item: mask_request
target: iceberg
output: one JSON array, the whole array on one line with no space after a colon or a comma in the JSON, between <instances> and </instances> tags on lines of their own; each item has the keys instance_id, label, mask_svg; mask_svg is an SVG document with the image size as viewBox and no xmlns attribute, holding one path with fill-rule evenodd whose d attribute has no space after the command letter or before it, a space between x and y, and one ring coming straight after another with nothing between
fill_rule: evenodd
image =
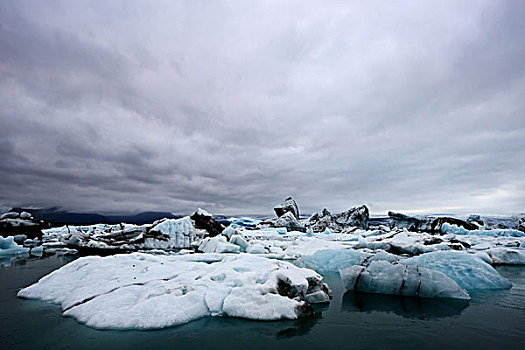
<instances>
[{"instance_id":1,"label":"iceberg","mask_svg":"<svg viewBox=\"0 0 525 350\"><path fill-rule=\"evenodd\" d=\"M353 266L344 268L339 271L343 284L347 291L406 296L426 298L444 298L463 299L467 300L471 297L455 281L440 272L416 266L412 266L399 263L393 263L383 260L376 260L365 266Z\"/></svg>"},{"instance_id":2,"label":"iceberg","mask_svg":"<svg viewBox=\"0 0 525 350\"><path fill-rule=\"evenodd\" d=\"M205 233L203 230L196 230L190 217L187 216L179 219L166 219L160 220L152 224L141 225L123 224L112 225L104 224L99 224L87 226L65 226L43 230L44 235L42 240L49 241L60 241L67 244L83 247L106 249L124 249L128 250L141 249L167 249L188 248L197 243Z\"/></svg>"},{"instance_id":3,"label":"iceberg","mask_svg":"<svg viewBox=\"0 0 525 350\"><path fill-rule=\"evenodd\" d=\"M28 253L30 249L22 246L16 243L14 237L12 236L5 237L0 236L0 256L15 255L19 255L26 254Z\"/></svg>"},{"instance_id":4,"label":"iceberg","mask_svg":"<svg viewBox=\"0 0 525 350\"><path fill-rule=\"evenodd\" d=\"M371 254L356 250L351 249L343 250L326 249L315 252L313 255L304 256L296 262L298 265L313 269L319 273L324 274L332 272L337 272L341 269L355 265L361 265L365 260L371 256Z\"/></svg>"},{"instance_id":5,"label":"iceberg","mask_svg":"<svg viewBox=\"0 0 525 350\"><path fill-rule=\"evenodd\" d=\"M198 248L198 250L204 253L241 253L241 247L235 244L229 243L224 235L220 235L218 236L205 238L201 243Z\"/></svg>"},{"instance_id":6,"label":"iceberg","mask_svg":"<svg viewBox=\"0 0 525 350\"><path fill-rule=\"evenodd\" d=\"M282 202L273 208L275 212L278 217L282 217L285 213L290 212L292 213L294 217L298 220L299 218L299 211L298 206L294 199L292 197L288 197Z\"/></svg>"},{"instance_id":7,"label":"iceberg","mask_svg":"<svg viewBox=\"0 0 525 350\"><path fill-rule=\"evenodd\" d=\"M265 225L270 225L270 227L281 228L286 228L287 231L299 231L304 232L305 230L304 226L301 224L291 211L288 211L283 214L280 217L265 221L261 223Z\"/></svg>"},{"instance_id":8,"label":"iceberg","mask_svg":"<svg viewBox=\"0 0 525 350\"><path fill-rule=\"evenodd\" d=\"M20 291L18 297L36 299L60 304L64 316L70 316L89 327L112 329L155 329L179 325L207 316L225 316L261 320L295 319L304 315L310 315L313 311L309 303L330 301L330 290L322 282L322 277L314 271L297 267L289 263L248 254L232 255L214 254L162 255L131 253L104 257L92 256L80 258L47 275L34 284Z\"/></svg>"},{"instance_id":9,"label":"iceberg","mask_svg":"<svg viewBox=\"0 0 525 350\"><path fill-rule=\"evenodd\" d=\"M352 208L337 214L331 214L325 207L321 214L316 213L311 215L306 222L306 226L314 232L322 232L328 229L335 232L351 231L360 228L365 230L368 229L369 217L369 211L365 204L361 206Z\"/></svg>"},{"instance_id":10,"label":"iceberg","mask_svg":"<svg viewBox=\"0 0 525 350\"><path fill-rule=\"evenodd\" d=\"M195 227L198 229L202 229L206 230L211 237L216 236L223 232L224 228L221 224L213 219L211 214L204 210L199 207L198 210L190 217L195 223Z\"/></svg>"},{"instance_id":11,"label":"iceberg","mask_svg":"<svg viewBox=\"0 0 525 350\"><path fill-rule=\"evenodd\" d=\"M463 227L470 230L476 230L479 226L470 222L451 217L439 217L435 218L426 216L422 217L412 217L401 213L397 213L389 211L388 214L390 218L390 228L406 229L413 232L426 232L437 233L441 231L444 224L453 224L459 227Z\"/></svg>"},{"instance_id":12,"label":"iceberg","mask_svg":"<svg viewBox=\"0 0 525 350\"><path fill-rule=\"evenodd\" d=\"M146 236L143 246L140 248L187 248L192 246L197 237L195 228L194 228L192 220L187 216L179 219L168 219L152 227ZM154 236L157 232L163 235L166 239L160 239Z\"/></svg>"},{"instance_id":13,"label":"iceberg","mask_svg":"<svg viewBox=\"0 0 525 350\"><path fill-rule=\"evenodd\" d=\"M518 230L512 229L501 229L479 230L468 230L463 227L458 226L453 224L445 223L441 226L441 230L444 234L467 235L492 236L497 237L525 237L525 233Z\"/></svg>"},{"instance_id":14,"label":"iceberg","mask_svg":"<svg viewBox=\"0 0 525 350\"><path fill-rule=\"evenodd\" d=\"M512 287L512 284L498 273L494 268L479 257L475 255L464 252L452 251L437 251L406 259L400 260L403 264L422 267L441 272L455 281L463 288L469 291L480 289L507 289Z\"/></svg>"},{"instance_id":15,"label":"iceberg","mask_svg":"<svg viewBox=\"0 0 525 350\"><path fill-rule=\"evenodd\" d=\"M492 264L517 265L525 265L525 249L521 248L497 247L493 248L483 251L489 255L492 260Z\"/></svg>"},{"instance_id":16,"label":"iceberg","mask_svg":"<svg viewBox=\"0 0 525 350\"><path fill-rule=\"evenodd\" d=\"M260 223L260 220L244 217L242 218L230 218L228 221L231 223L229 227L236 228L241 228L241 227L249 229L256 229L257 225L261 224Z\"/></svg>"}]
</instances>

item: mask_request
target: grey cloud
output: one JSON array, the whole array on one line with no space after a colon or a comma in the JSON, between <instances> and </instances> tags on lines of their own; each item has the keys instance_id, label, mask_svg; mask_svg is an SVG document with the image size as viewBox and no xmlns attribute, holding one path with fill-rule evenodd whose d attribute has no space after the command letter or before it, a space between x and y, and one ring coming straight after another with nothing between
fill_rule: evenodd
<instances>
[{"instance_id":1,"label":"grey cloud","mask_svg":"<svg viewBox=\"0 0 525 350\"><path fill-rule=\"evenodd\" d=\"M153 4L130 1L106 3L55 1L25 1L0 3L0 207L24 205L59 206L72 210L114 213L159 210L187 213L199 205L219 214L270 213L273 204L291 193L306 213L326 206L336 211L366 202L374 213L383 213L388 210L499 213L516 213L525 211L525 137L525 101L525 42L524 5L520 2L473 1L360 3L330 2L287 2L243 3L233 2Z\"/></svg>"}]
</instances>

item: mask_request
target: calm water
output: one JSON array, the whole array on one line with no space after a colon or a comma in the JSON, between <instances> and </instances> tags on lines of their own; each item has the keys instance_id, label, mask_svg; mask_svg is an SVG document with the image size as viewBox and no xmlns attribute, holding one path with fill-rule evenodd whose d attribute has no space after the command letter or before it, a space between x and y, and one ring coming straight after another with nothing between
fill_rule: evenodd
<instances>
[{"instance_id":1,"label":"calm water","mask_svg":"<svg viewBox=\"0 0 525 350\"><path fill-rule=\"evenodd\" d=\"M16 294L19 289L35 282L44 275L74 259L70 257L50 257L15 261L10 267L0 267L0 349L99 349L103 348L132 349L146 348L177 349L214 349L226 347L252 349L294 349L403 348L434 349L438 348L525 349L525 267L498 267L498 271L514 284L513 289L473 294L470 303L439 300L422 300L385 296L344 294L337 274L324 277L334 292L334 298L329 306L317 307L318 317L294 321L259 322L225 318L204 318L179 327L155 331L118 331L94 330L79 324L74 319L62 317L58 307L45 302L17 299Z\"/></svg>"}]
</instances>

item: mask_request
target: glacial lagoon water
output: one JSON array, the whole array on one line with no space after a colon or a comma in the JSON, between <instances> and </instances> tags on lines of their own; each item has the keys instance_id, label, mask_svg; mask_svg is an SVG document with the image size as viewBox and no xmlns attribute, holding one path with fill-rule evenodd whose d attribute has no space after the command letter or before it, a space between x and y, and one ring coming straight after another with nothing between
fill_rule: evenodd
<instances>
[{"instance_id":1,"label":"glacial lagoon water","mask_svg":"<svg viewBox=\"0 0 525 350\"><path fill-rule=\"evenodd\" d=\"M448 300L429 300L365 294L345 293L338 275L326 275L325 280L334 291L332 303L326 306L316 306L316 317L292 321L260 322L227 318L205 318L177 327L153 331L120 331L91 329L78 323L72 318L62 317L58 306L40 301L19 299L15 296L18 290L33 283L46 274L73 260L74 256L18 259L0 268L0 349L138 349L146 348L159 349L217 349L221 348L250 349L441 349L498 349L525 349L525 267L513 266L501 266L496 269L515 285L509 290L471 293L472 298L470 302Z\"/></svg>"}]
</instances>

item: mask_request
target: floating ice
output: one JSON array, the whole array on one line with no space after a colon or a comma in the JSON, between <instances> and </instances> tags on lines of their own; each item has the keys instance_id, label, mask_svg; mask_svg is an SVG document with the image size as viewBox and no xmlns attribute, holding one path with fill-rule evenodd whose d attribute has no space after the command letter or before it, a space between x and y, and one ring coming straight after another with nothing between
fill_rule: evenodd
<instances>
[{"instance_id":1,"label":"floating ice","mask_svg":"<svg viewBox=\"0 0 525 350\"><path fill-rule=\"evenodd\" d=\"M336 272L340 269L355 265L359 265L372 255L356 250L348 249L346 250L321 250L312 255L302 257L297 263L301 266L313 269L319 273L324 274L332 272Z\"/></svg>"},{"instance_id":2,"label":"floating ice","mask_svg":"<svg viewBox=\"0 0 525 350\"><path fill-rule=\"evenodd\" d=\"M454 251L437 251L406 259L400 261L401 263L409 265L415 265L441 272L455 281L463 288L469 291L479 289L506 289L512 287L512 284L498 273L495 269L480 258L472 254Z\"/></svg>"},{"instance_id":3,"label":"floating ice","mask_svg":"<svg viewBox=\"0 0 525 350\"><path fill-rule=\"evenodd\" d=\"M251 229L255 229L258 224L259 226L260 220L253 219L251 218L244 217L242 218L230 218L229 220L231 224L230 227L235 228L243 227Z\"/></svg>"},{"instance_id":4,"label":"floating ice","mask_svg":"<svg viewBox=\"0 0 525 350\"><path fill-rule=\"evenodd\" d=\"M180 325L205 316L227 316L261 320L293 319L313 311L307 302L325 302L329 300L329 289L321 282L322 277L312 270L299 268L289 263L248 254L233 255L204 254L174 255L157 255L135 253L103 257L92 256L80 258L44 277L38 282L20 291L18 297L39 299L60 304L65 316L70 316L91 327L121 329L152 329Z\"/></svg>"},{"instance_id":5,"label":"floating ice","mask_svg":"<svg viewBox=\"0 0 525 350\"><path fill-rule=\"evenodd\" d=\"M247 253L254 254L266 254L267 252L265 248L262 244L257 243L257 244L250 245L246 250Z\"/></svg>"},{"instance_id":6,"label":"floating ice","mask_svg":"<svg viewBox=\"0 0 525 350\"><path fill-rule=\"evenodd\" d=\"M100 224L85 226L66 226L44 230L44 240L59 240L67 244L85 247L105 249L164 249L189 248L202 236L203 232L194 228L193 223L189 216L178 219L166 219L154 224L140 225L120 224L116 225Z\"/></svg>"},{"instance_id":7,"label":"floating ice","mask_svg":"<svg viewBox=\"0 0 525 350\"><path fill-rule=\"evenodd\" d=\"M230 243L233 244L234 244L240 247L241 251L246 252L247 248L251 245L240 235L233 235L230 239Z\"/></svg>"},{"instance_id":8,"label":"floating ice","mask_svg":"<svg viewBox=\"0 0 525 350\"><path fill-rule=\"evenodd\" d=\"M376 260L365 266L352 266L340 270L340 274L344 285L348 291L407 296L413 296L427 298L443 298L470 299L469 295L453 280L440 272L416 266L411 266L398 263L393 264L384 260Z\"/></svg>"},{"instance_id":9,"label":"floating ice","mask_svg":"<svg viewBox=\"0 0 525 350\"><path fill-rule=\"evenodd\" d=\"M480 230L472 230L470 231L462 227L448 223L444 223L441 228L442 232L446 234L449 233L459 235L477 235L484 236L507 237L525 237L525 233L518 230L510 229L502 229Z\"/></svg>"},{"instance_id":10,"label":"floating ice","mask_svg":"<svg viewBox=\"0 0 525 350\"><path fill-rule=\"evenodd\" d=\"M525 265L525 249L521 248L498 247L492 248L485 251L489 256L494 264L517 265Z\"/></svg>"},{"instance_id":11,"label":"floating ice","mask_svg":"<svg viewBox=\"0 0 525 350\"><path fill-rule=\"evenodd\" d=\"M14 237L13 236L9 236L5 238L1 236L0 237L0 256L11 255L17 255L24 254L28 253L30 249L25 247L21 246L14 241Z\"/></svg>"},{"instance_id":12,"label":"floating ice","mask_svg":"<svg viewBox=\"0 0 525 350\"><path fill-rule=\"evenodd\" d=\"M240 253L241 247L235 244L229 243L228 242L225 236L220 235L213 238L208 237L203 240L199 246L199 251L206 253Z\"/></svg>"},{"instance_id":13,"label":"floating ice","mask_svg":"<svg viewBox=\"0 0 525 350\"><path fill-rule=\"evenodd\" d=\"M236 229L234 228L230 225L223 230L222 235L223 235L229 238L236 234L237 234Z\"/></svg>"},{"instance_id":14,"label":"floating ice","mask_svg":"<svg viewBox=\"0 0 525 350\"><path fill-rule=\"evenodd\" d=\"M191 246L196 239L195 230L193 223L189 216L178 219L169 219L162 222L153 227L149 232L159 232L169 237L168 241L164 242L154 238L146 238L144 244L144 248L186 248Z\"/></svg>"}]
</instances>

